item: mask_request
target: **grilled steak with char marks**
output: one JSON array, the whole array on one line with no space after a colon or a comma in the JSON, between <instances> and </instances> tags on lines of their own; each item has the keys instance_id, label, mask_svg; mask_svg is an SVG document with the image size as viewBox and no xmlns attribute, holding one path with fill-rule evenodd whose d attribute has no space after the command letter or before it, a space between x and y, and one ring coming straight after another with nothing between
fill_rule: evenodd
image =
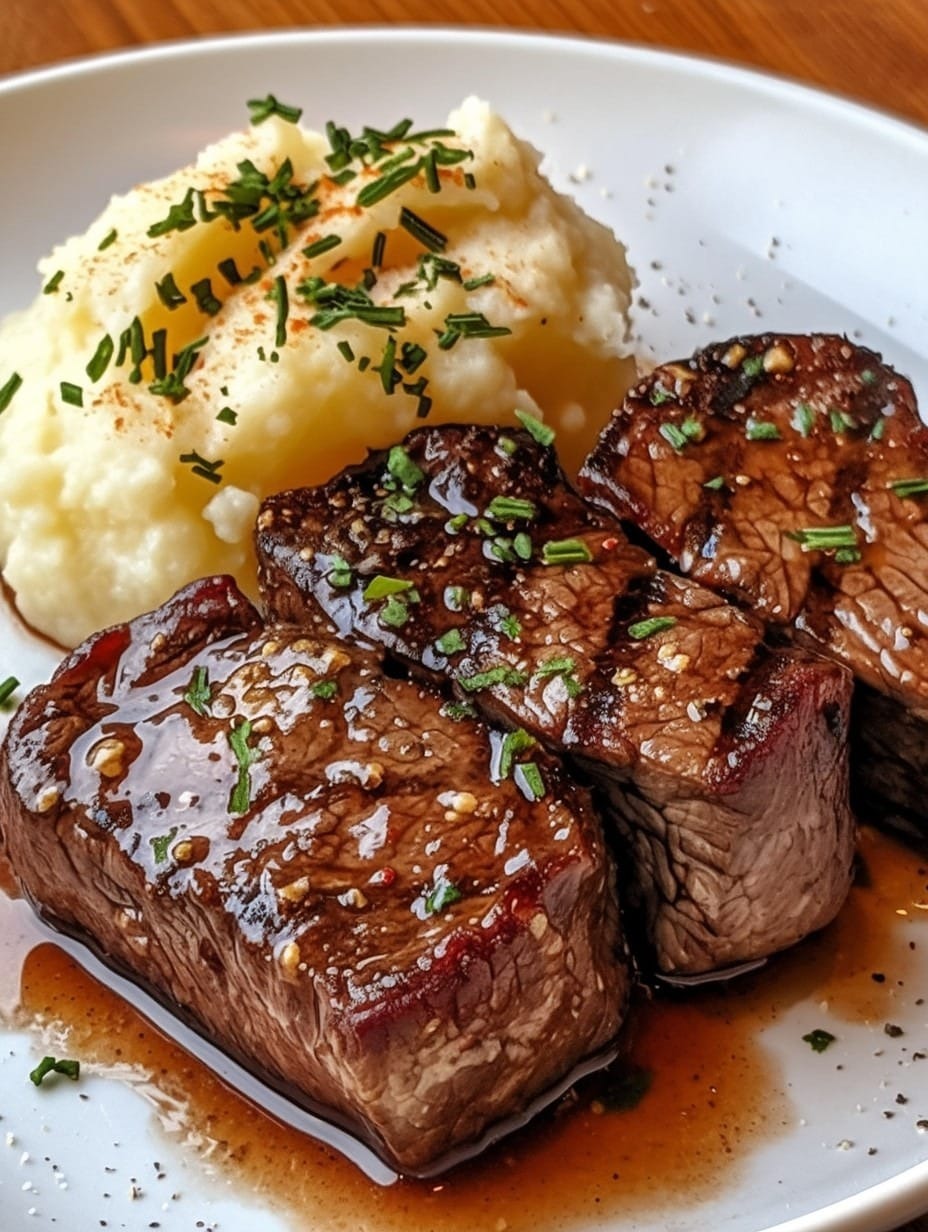
<instances>
[{"instance_id":1,"label":"grilled steak with char marks","mask_svg":"<svg viewBox=\"0 0 928 1232\"><path fill-rule=\"evenodd\" d=\"M468 1144L610 1044L624 1014L629 975L618 929L613 868L587 797L542 750L514 751L508 777L498 778L502 734L442 715L440 698L409 682L384 677L376 656L287 626L265 626L228 579L195 582L160 610L93 637L66 660L50 683L31 692L13 719L2 753L0 838L23 888L39 909L96 945L165 1001L189 1012L209 1036L278 1085L359 1134L404 1171L432 1170L449 1150ZM544 782L543 795L520 788L510 770L522 762L520 774Z\"/></svg>"},{"instance_id":2,"label":"grilled steak with char marks","mask_svg":"<svg viewBox=\"0 0 928 1232\"><path fill-rule=\"evenodd\" d=\"M764 334L712 345L690 359L661 366L635 387L605 429L581 472L581 490L600 507L635 523L692 577L745 604L796 642L818 649L851 669L859 682L852 723L852 768L859 811L911 822L928 832L928 523L928 432L919 419L912 387L875 353L839 337Z\"/></svg>"},{"instance_id":3,"label":"grilled steak with char marks","mask_svg":"<svg viewBox=\"0 0 928 1232\"><path fill-rule=\"evenodd\" d=\"M658 570L653 559L585 505L564 479L553 452L527 432L474 427L444 427L413 432L404 444L338 476L323 488L284 493L265 500L257 522L260 580L266 600L278 618L306 621L383 647L413 669L451 678L460 697L513 728L517 744L538 740L571 755L605 790L635 876L627 891L660 971L681 975L706 972L770 954L830 921L846 897L855 831L847 803L845 734L851 682L846 672L813 654L766 650L756 621L698 585Z\"/></svg>"}]
</instances>

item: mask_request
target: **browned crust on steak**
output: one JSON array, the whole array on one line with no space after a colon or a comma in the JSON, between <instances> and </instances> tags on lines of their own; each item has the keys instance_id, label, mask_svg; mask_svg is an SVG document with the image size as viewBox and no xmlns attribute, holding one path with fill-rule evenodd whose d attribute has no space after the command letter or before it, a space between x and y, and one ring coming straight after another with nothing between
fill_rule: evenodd
<instances>
[{"instance_id":1,"label":"browned crust on steak","mask_svg":"<svg viewBox=\"0 0 928 1232\"><path fill-rule=\"evenodd\" d=\"M635 523L690 576L752 608L771 625L788 629L793 639L844 663L883 705L858 704L855 742L862 755L853 762L861 804L910 812L913 799L923 795L926 758L906 757L909 769L920 762L916 783L905 765L901 777L873 761L895 727L911 748L928 738L928 496L894 489L900 481L928 479L928 431L919 420L912 385L869 350L838 336L762 334L711 345L689 359L663 365L639 382L613 417L581 471L580 487L598 507ZM809 528L842 528L847 544L821 551L803 540Z\"/></svg>"},{"instance_id":2,"label":"browned crust on steak","mask_svg":"<svg viewBox=\"0 0 928 1232\"><path fill-rule=\"evenodd\" d=\"M161 610L96 636L67 659L49 684L31 692L13 719L0 759L0 837L26 895L65 926L93 937L99 948L167 1001L191 1013L208 1035L317 1109L357 1131L402 1170L419 1171L513 1113L615 1037L624 1011L629 977L618 926L613 869L585 793L540 749L531 753L546 786L543 799L528 798L512 776L494 782L490 771L502 737L473 721L456 722L442 714L440 699L408 682L385 678L375 655L285 626L265 627L228 579L211 579L188 587ZM244 780L229 735L247 721L246 745L255 755ZM198 669L206 669L209 699L199 714L187 698ZM446 903L433 896L441 884L455 888Z\"/></svg>"},{"instance_id":3,"label":"browned crust on steak","mask_svg":"<svg viewBox=\"0 0 928 1232\"><path fill-rule=\"evenodd\" d=\"M768 652L756 621L702 587L657 569L652 558L588 510L566 483L551 450L540 448L526 433L469 427L445 427L409 434L403 453L421 475L400 514L392 507L390 456L378 454L319 489L284 493L264 501L258 522L259 575L266 600L279 615L336 627L343 634L381 645L414 669L447 676L481 712L577 758L603 784L631 848L642 857L630 831L673 809L685 831L687 815L701 814L693 832L720 818L719 872L709 893L699 858L667 860L672 888L655 858L637 858L638 897L649 902L649 935L660 970L690 974L770 953L833 918L849 887L855 828L847 804L845 733L851 686L846 673L813 654ZM735 882L760 849L772 858L749 877L751 896L768 899L763 929L737 928L728 902L745 894ZM367 590L373 579L385 576L415 589L392 619ZM783 912L780 879L805 880L811 863L818 895L800 894L801 912ZM565 566L544 564L544 543L573 539L590 559ZM533 513L491 517L497 498L529 502ZM797 743L817 759L822 773L811 778L792 756ZM527 560L515 550L520 532L532 540ZM663 622L642 638L642 621ZM637 798L651 811L643 820Z\"/></svg>"}]
</instances>

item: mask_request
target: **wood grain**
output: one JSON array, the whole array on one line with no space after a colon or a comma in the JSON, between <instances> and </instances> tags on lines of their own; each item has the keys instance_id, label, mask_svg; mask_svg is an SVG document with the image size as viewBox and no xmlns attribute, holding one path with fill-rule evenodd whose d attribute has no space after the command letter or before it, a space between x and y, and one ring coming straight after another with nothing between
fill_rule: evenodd
<instances>
[{"instance_id":1,"label":"wood grain","mask_svg":"<svg viewBox=\"0 0 928 1232\"><path fill-rule=\"evenodd\" d=\"M49 0L3 0L0 73L23 69L70 57L166 39L245 30L360 24L454 24L546 30L616 38L732 60L790 76L849 96L928 125L928 5L922 0L676 0L468 0L277 0L266 0L260 5L239 0Z\"/></svg>"},{"instance_id":2,"label":"wood grain","mask_svg":"<svg viewBox=\"0 0 928 1232\"><path fill-rule=\"evenodd\" d=\"M259 7L251 0L61 0L2 0L0 73L18 71L79 56L169 39L260 29L362 25L461 25L549 31L606 37L724 59L785 75L838 93L928 126L928 3L924 0L683 0L395 0L263 0ZM906 1226L905 1232L928 1232L928 1216Z\"/></svg>"}]
</instances>

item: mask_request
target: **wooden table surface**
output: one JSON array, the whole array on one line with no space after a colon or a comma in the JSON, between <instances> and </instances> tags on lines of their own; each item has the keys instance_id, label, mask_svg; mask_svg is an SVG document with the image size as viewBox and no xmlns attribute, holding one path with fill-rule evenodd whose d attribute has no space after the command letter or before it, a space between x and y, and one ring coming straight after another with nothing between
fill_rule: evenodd
<instances>
[{"instance_id":1,"label":"wooden table surface","mask_svg":"<svg viewBox=\"0 0 928 1232\"><path fill-rule=\"evenodd\" d=\"M395 24L501 26L608 37L721 58L796 78L878 107L928 127L928 0L584 0L384 0L265 0L261 5L243 0L57 0L2 0L0 74L25 69L77 56L195 35L273 28ZM928 1232L928 1216L907 1226L905 1232Z\"/></svg>"}]
</instances>

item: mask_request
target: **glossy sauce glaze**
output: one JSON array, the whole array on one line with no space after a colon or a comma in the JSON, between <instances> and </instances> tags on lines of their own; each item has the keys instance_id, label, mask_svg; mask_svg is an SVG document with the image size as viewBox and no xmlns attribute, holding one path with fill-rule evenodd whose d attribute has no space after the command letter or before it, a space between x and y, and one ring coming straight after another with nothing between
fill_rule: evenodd
<instances>
[{"instance_id":1,"label":"glossy sauce glaze","mask_svg":"<svg viewBox=\"0 0 928 1232\"><path fill-rule=\"evenodd\" d=\"M848 1021L880 1024L892 1015L896 991L919 976L928 904L927 863L892 839L865 829L861 842L861 874L839 919L821 934L732 985L639 995L626 1030L624 1057L609 1073L586 1080L555 1109L481 1158L437 1180L378 1187L341 1155L275 1119L222 1083L207 1067L154 1027L132 1006L91 977L54 943L23 947L17 1025L55 1022L69 1028L70 1054L100 1065L127 1064L149 1075L167 1099L186 1107L184 1122L202 1135L213 1162L223 1162L243 1189L292 1219L294 1228L376 1227L383 1232L427 1228L440 1232L571 1227L579 1221L674 1205L692 1206L727 1184L735 1184L753 1149L794 1128L797 1117L760 1034L797 1003L828 1004L830 1013ZM13 904L2 899L0 919Z\"/></svg>"}]
</instances>

